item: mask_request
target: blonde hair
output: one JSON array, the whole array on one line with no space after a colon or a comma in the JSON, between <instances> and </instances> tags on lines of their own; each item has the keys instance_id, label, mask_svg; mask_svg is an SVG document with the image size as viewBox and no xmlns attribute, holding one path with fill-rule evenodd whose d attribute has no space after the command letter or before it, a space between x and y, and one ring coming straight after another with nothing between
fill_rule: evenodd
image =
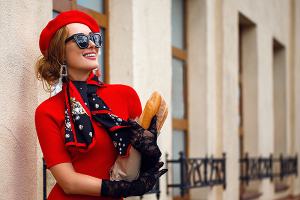
<instances>
[{"instance_id":1,"label":"blonde hair","mask_svg":"<svg viewBox=\"0 0 300 200\"><path fill-rule=\"evenodd\" d=\"M44 89L47 91L52 92L53 90L53 86L57 85L59 81L61 69L61 65L62 65L64 61L65 49L65 41L68 35L68 29L64 26L58 30L57 31L52 38L50 42L48 50L45 51L43 57L39 58L35 66L36 70L36 75L38 80L42 81Z\"/></svg>"}]
</instances>

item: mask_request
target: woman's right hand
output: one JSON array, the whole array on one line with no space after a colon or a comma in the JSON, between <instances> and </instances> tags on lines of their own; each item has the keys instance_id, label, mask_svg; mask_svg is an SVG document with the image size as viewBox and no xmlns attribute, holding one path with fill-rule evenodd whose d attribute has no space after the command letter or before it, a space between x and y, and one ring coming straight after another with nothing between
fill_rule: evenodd
<instances>
[{"instance_id":1,"label":"woman's right hand","mask_svg":"<svg viewBox=\"0 0 300 200\"><path fill-rule=\"evenodd\" d=\"M132 128L131 129L132 138L131 139L131 145L137 150L141 153L147 156L154 157L158 157L158 159L161 155L161 154L160 150L157 144L157 137L158 133L156 125L156 121L157 117L156 114L151 121L150 127L147 130L142 127L135 121L129 118L128 121L130 124Z\"/></svg>"},{"instance_id":2,"label":"woman's right hand","mask_svg":"<svg viewBox=\"0 0 300 200\"><path fill-rule=\"evenodd\" d=\"M158 133L156 125L157 116L155 115L152 119L150 125L148 129L145 129L142 127L135 121L131 119L128 119L128 121L131 125L132 126L131 131L132 136L131 141L131 145L142 154L141 163L141 169L139 169L143 172L147 171L155 166L158 162L161 155L161 152L157 144L157 139Z\"/></svg>"},{"instance_id":3,"label":"woman's right hand","mask_svg":"<svg viewBox=\"0 0 300 200\"><path fill-rule=\"evenodd\" d=\"M102 180L101 192L101 196L106 197L112 197L117 199L119 198L131 196L141 196L148 192L153 188L157 181L157 179L168 171L167 169L163 169L159 171L159 169L163 166L164 162L158 162L154 167L147 171L141 174L139 178L138 179L131 182L125 181L116 181Z\"/></svg>"}]
</instances>

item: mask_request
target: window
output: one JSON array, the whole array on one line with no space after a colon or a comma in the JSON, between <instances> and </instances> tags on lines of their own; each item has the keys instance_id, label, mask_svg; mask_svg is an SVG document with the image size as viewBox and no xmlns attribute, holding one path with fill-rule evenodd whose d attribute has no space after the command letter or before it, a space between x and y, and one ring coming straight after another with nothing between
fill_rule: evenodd
<instances>
[{"instance_id":1,"label":"window","mask_svg":"<svg viewBox=\"0 0 300 200\"><path fill-rule=\"evenodd\" d=\"M187 135L188 133L187 120L186 87L187 89L186 80L186 29L185 31L186 23L186 0L172 0L172 113L173 135L173 159L179 159L179 152L183 151L187 154ZM179 164L178 166L174 164L173 167L173 183L175 184L179 183L180 179L179 174ZM178 188L173 188L173 196L176 197L180 196L180 192Z\"/></svg>"},{"instance_id":2,"label":"window","mask_svg":"<svg viewBox=\"0 0 300 200\"><path fill-rule=\"evenodd\" d=\"M288 142L287 135L287 109L286 104L287 106L286 97L286 52L285 48L278 40L274 39L273 42L273 86L274 114L274 158L277 159L281 156L285 157L288 156L287 147L287 140ZM274 177L275 187L275 192L281 187L289 185L287 178L280 179L279 177ZM278 162L274 166L274 173L280 173L280 166Z\"/></svg>"},{"instance_id":3,"label":"window","mask_svg":"<svg viewBox=\"0 0 300 200\"><path fill-rule=\"evenodd\" d=\"M258 158L258 107L258 66L257 62L258 62L257 56L258 52L257 47L257 34L256 25L249 19L240 13L239 16L239 80L238 84L239 86L239 132L240 158L245 158L246 152L252 158ZM243 198L247 198L248 193L245 191L250 190L257 195L260 195L259 190L259 186L260 182L256 181L251 181L248 185L241 181L240 184L240 194ZM240 174L245 177L246 174L245 163L240 165Z\"/></svg>"}]
</instances>

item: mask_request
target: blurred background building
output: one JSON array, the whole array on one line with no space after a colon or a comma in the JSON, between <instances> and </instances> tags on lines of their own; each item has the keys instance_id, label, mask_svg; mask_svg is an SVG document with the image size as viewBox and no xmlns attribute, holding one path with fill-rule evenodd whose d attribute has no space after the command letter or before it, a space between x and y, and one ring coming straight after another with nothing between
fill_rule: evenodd
<instances>
[{"instance_id":1,"label":"blurred background building","mask_svg":"<svg viewBox=\"0 0 300 200\"><path fill-rule=\"evenodd\" d=\"M40 54L38 44L40 32L52 18L56 17L58 13L70 10L79 10L87 13L97 21L104 37L104 45L99 54L99 73L103 82L112 84L120 83L132 86L138 92L143 106L154 90L161 93L170 106L170 112L158 140L163 154L162 159L170 171L160 179L158 187L150 194L144 195L143 199L177 200L181 199L200 200L273 200L278 199L293 200L300 199L300 183L298 158L300 147L300 2L296 0L121 0L0 0L0 7L0 79L0 153L0 199L45 199L55 181L48 170L43 168L43 156L35 133L34 116L36 107L50 96L35 77L34 65ZM53 95L61 89L57 86ZM141 199L138 197L130 197L131 200Z\"/></svg>"}]
</instances>

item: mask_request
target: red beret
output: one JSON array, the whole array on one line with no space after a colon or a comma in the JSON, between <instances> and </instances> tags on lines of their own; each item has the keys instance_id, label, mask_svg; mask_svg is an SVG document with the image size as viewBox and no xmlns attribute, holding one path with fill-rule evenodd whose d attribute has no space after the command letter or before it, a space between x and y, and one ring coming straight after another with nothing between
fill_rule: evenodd
<instances>
[{"instance_id":1,"label":"red beret","mask_svg":"<svg viewBox=\"0 0 300 200\"><path fill-rule=\"evenodd\" d=\"M62 27L68 24L73 23L81 23L87 25L91 30L94 33L100 32L100 29L96 21L91 17L87 14L83 12L75 10L70 10L72 11L68 11L60 13L56 18L50 21L47 25L42 31L40 35L39 45L41 53L44 55L45 50L48 50L50 42L52 38L56 32L58 30Z\"/></svg>"}]
</instances>

